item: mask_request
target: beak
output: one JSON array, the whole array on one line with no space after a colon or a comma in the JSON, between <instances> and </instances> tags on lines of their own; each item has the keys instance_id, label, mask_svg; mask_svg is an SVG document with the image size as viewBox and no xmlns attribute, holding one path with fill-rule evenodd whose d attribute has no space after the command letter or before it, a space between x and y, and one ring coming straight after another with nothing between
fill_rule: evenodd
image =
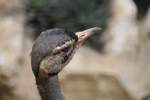
<instances>
[{"instance_id":1,"label":"beak","mask_svg":"<svg viewBox=\"0 0 150 100\"><path fill-rule=\"evenodd\" d=\"M91 36L96 33L100 33L101 32L101 28L97 27L93 27L95 28L91 28L80 32L76 32L75 34L78 38L78 44L81 45L83 44L85 40L86 40Z\"/></svg>"}]
</instances>

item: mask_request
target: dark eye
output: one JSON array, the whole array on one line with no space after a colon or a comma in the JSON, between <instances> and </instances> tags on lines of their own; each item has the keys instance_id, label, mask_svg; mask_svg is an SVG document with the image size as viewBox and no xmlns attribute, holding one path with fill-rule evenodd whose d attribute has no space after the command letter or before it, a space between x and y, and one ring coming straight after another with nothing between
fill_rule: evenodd
<instances>
[{"instance_id":1,"label":"dark eye","mask_svg":"<svg viewBox=\"0 0 150 100\"><path fill-rule=\"evenodd\" d=\"M65 55L63 61L62 59L62 63L65 63L68 59L69 58L68 55Z\"/></svg>"}]
</instances>

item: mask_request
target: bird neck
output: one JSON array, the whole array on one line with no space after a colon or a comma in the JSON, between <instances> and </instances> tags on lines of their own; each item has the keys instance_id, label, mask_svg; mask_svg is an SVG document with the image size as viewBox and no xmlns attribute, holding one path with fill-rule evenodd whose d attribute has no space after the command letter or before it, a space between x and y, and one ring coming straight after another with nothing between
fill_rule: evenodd
<instances>
[{"instance_id":1,"label":"bird neck","mask_svg":"<svg viewBox=\"0 0 150 100\"><path fill-rule=\"evenodd\" d=\"M38 81L37 85L40 93L41 97L42 100L64 100L64 98L61 92L60 85L59 84L58 75L54 75L56 76L51 76L43 80Z\"/></svg>"}]
</instances>

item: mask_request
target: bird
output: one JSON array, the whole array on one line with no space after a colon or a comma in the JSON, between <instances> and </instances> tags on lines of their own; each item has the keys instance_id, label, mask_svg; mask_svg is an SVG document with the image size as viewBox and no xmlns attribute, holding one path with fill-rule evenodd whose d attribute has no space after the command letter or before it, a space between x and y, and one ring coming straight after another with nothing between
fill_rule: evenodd
<instances>
[{"instance_id":1,"label":"bird","mask_svg":"<svg viewBox=\"0 0 150 100\"><path fill-rule=\"evenodd\" d=\"M31 63L33 74L34 74L37 87L42 100L65 100L64 96L62 94L60 86L59 79L58 75L66 65L70 62L74 55L77 50L83 45L84 41L94 34L100 32L101 28L97 27L92 28L82 31L73 33L74 32L67 32L66 30L59 28L48 29L40 34L35 41L32 47L31 56Z\"/></svg>"}]
</instances>

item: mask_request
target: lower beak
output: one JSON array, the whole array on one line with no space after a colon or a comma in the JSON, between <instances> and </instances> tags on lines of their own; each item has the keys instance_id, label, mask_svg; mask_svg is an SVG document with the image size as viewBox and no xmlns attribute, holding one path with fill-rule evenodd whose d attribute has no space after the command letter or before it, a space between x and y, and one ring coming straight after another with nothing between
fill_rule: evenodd
<instances>
[{"instance_id":1,"label":"lower beak","mask_svg":"<svg viewBox=\"0 0 150 100\"><path fill-rule=\"evenodd\" d=\"M85 40L86 40L91 36L96 33L100 33L101 32L101 28L97 27L93 27L95 28L91 28L80 32L77 32L75 33L78 38L78 44L81 45L82 45Z\"/></svg>"}]
</instances>

